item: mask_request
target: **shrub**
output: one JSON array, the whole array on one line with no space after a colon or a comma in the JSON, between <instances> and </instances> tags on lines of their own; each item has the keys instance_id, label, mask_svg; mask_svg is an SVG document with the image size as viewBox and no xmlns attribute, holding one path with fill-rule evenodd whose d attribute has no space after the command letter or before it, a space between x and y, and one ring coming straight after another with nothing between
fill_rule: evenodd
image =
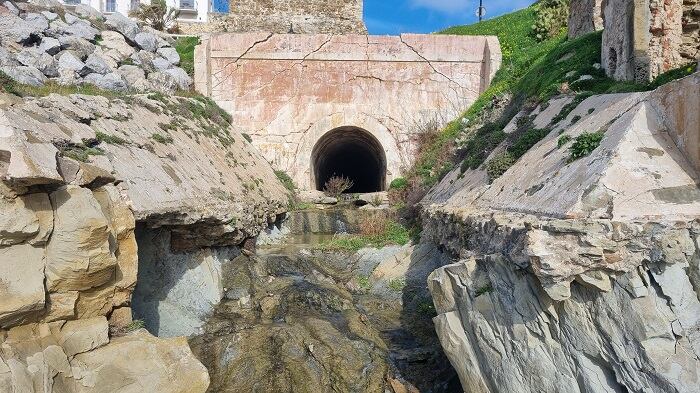
<instances>
[{"instance_id":1,"label":"shrub","mask_svg":"<svg viewBox=\"0 0 700 393\"><path fill-rule=\"evenodd\" d=\"M325 183L324 188L324 192L329 195L337 198L342 194L350 189L354 186L354 182L350 179L346 177L342 176L333 176Z\"/></svg>"},{"instance_id":2,"label":"shrub","mask_svg":"<svg viewBox=\"0 0 700 393\"><path fill-rule=\"evenodd\" d=\"M278 170L274 171L274 172L277 177L280 181L285 187L288 190L295 193L296 187L292 179L286 172Z\"/></svg>"},{"instance_id":3,"label":"shrub","mask_svg":"<svg viewBox=\"0 0 700 393\"><path fill-rule=\"evenodd\" d=\"M173 8L168 7L165 0L152 0L149 4L143 3L136 9L129 12L129 16L139 19L153 28L160 31L164 31L175 32L177 29L177 19L179 16L180 11Z\"/></svg>"},{"instance_id":4,"label":"shrub","mask_svg":"<svg viewBox=\"0 0 700 393\"><path fill-rule=\"evenodd\" d=\"M401 177L402 178L397 178L393 180L390 184L390 189L402 190L406 188L408 186L408 182L405 178Z\"/></svg>"},{"instance_id":5,"label":"shrub","mask_svg":"<svg viewBox=\"0 0 700 393\"><path fill-rule=\"evenodd\" d=\"M168 144L173 143L173 138L170 136L164 136L160 134L156 133L152 134L151 138L155 141L162 144Z\"/></svg>"},{"instance_id":6,"label":"shrub","mask_svg":"<svg viewBox=\"0 0 700 393\"><path fill-rule=\"evenodd\" d=\"M405 288L406 284L406 283L405 279L401 278L394 278L389 281L388 286L391 290L396 292L400 292Z\"/></svg>"},{"instance_id":7,"label":"shrub","mask_svg":"<svg viewBox=\"0 0 700 393\"><path fill-rule=\"evenodd\" d=\"M127 143L128 142L124 139L118 136L114 135L109 135L99 131L97 131L96 134L96 138L99 142L103 142L108 144L123 145Z\"/></svg>"},{"instance_id":8,"label":"shrub","mask_svg":"<svg viewBox=\"0 0 700 393\"><path fill-rule=\"evenodd\" d=\"M604 136L604 132L596 132L594 133L584 133L578 136L575 140L571 147L569 148L570 154L569 162L571 162L581 158L589 155L599 146L602 141Z\"/></svg>"},{"instance_id":9,"label":"shrub","mask_svg":"<svg viewBox=\"0 0 700 393\"><path fill-rule=\"evenodd\" d=\"M569 0L543 0L539 2L536 11L536 18L535 23L532 27L533 33L538 41L544 41L559 34L567 25L569 12Z\"/></svg>"},{"instance_id":10,"label":"shrub","mask_svg":"<svg viewBox=\"0 0 700 393\"><path fill-rule=\"evenodd\" d=\"M571 122L570 124L573 125L577 123L579 120L580 122L581 116L577 115L576 115L572 117Z\"/></svg>"},{"instance_id":11,"label":"shrub","mask_svg":"<svg viewBox=\"0 0 700 393\"><path fill-rule=\"evenodd\" d=\"M562 135L558 140L558 144L557 142L558 148L560 148L562 147L572 140L571 136L567 135Z\"/></svg>"},{"instance_id":12,"label":"shrub","mask_svg":"<svg viewBox=\"0 0 700 393\"><path fill-rule=\"evenodd\" d=\"M496 156L490 160L487 164L487 171L489 178L491 182L498 178L506 172L516 161L512 155L508 152L504 152Z\"/></svg>"},{"instance_id":13,"label":"shrub","mask_svg":"<svg viewBox=\"0 0 700 393\"><path fill-rule=\"evenodd\" d=\"M484 286L477 289L475 293L475 297L478 297L491 292L493 291L493 286L490 284L488 284Z\"/></svg>"},{"instance_id":14,"label":"shrub","mask_svg":"<svg viewBox=\"0 0 700 393\"><path fill-rule=\"evenodd\" d=\"M379 216L369 220L362 220L359 224L359 233L364 236L369 236L371 237L378 236L386 232L387 228L390 223L389 219L384 216Z\"/></svg>"},{"instance_id":15,"label":"shrub","mask_svg":"<svg viewBox=\"0 0 700 393\"><path fill-rule=\"evenodd\" d=\"M175 42L175 48L178 53L180 57L180 67L184 69L191 77L194 77L194 52L195 48L199 43L199 37L179 37Z\"/></svg>"},{"instance_id":16,"label":"shrub","mask_svg":"<svg viewBox=\"0 0 700 393\"><path fill-rule=\"evenodd\" d=\"M242 135L245 140L249 143L252 143L252 138L249 134L245 133L240 134Z\"/></svg>"},{"instance_id":17,"label":"shrub","mask_svg":"<svg viewBox=\"0 0 700 393\"><path fill-rule=\"evenodd\" d=\"M552 131L548 128L543 129L530 129L528 130L517 138L511 147L508 148L508 152L512 155L513 159L517 160L521 157L531 148L550 133Z\"/></svg>"}]
</instances>

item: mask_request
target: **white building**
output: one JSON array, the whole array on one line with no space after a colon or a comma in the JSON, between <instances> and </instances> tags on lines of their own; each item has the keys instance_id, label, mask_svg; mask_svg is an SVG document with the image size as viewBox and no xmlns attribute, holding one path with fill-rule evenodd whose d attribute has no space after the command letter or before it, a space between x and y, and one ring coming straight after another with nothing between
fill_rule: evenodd
<instances>
[{"instance_id":1,"label":"white building","mask_svg":"<svg viewBox=\"0 0 700 393\"><path fill-rule=\"evenodd\" d=\"M228 0L166 0L168 6L179 10L180 14L178 19L183 22L196 23L196 22L203 23L208 21L210 12L223 13L228 13ZM107 14L117 12L127 16L131 11L139 7L141 3L149 4L151 0L60 0L68 7L83 3L89 5L103 13Z\"/></svg>"}]
</instances>

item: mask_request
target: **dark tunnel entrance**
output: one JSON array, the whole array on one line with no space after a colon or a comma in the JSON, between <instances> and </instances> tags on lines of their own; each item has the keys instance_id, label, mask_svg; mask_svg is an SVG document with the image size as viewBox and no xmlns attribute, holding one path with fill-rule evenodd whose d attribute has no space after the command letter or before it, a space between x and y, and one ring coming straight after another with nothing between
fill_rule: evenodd
<instances>
[{"instance_id":1,"label":"dark tunnel entrance","mask_svg":"<svg viewBox=\"0 0 700 393\"><path fill-rule=\"evenodd\" d=\"M314 184L317 190L323 190L326 183L332 176L344 176L350 178L355 184L348 192L353 193L364 193L381 191L385 190L386 166L386 156L383 148L378 140L367 131L356 127L341 127L328 132L318 141L313 150L311 159L314 178Z\"/></svg>"}]
</instances>

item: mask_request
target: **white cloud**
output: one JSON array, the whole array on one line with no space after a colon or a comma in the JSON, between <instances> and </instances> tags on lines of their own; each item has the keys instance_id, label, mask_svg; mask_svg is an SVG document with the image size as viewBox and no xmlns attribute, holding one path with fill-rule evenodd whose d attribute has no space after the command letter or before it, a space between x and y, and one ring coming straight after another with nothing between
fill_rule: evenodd
<instances>
[{"instance_id":1,"label":"white cloud","mask_svg":"<svg viewBox=\"0 0 700 393\"><path fill-rule=\"evenodd\" d=\"M411 4L415 7L424 8L437 11L446 13L463 12L470 11L471 8L474 8L474 12L477 8L471 7L472 0L411 0Z\"/></svg>"}]
</instances>

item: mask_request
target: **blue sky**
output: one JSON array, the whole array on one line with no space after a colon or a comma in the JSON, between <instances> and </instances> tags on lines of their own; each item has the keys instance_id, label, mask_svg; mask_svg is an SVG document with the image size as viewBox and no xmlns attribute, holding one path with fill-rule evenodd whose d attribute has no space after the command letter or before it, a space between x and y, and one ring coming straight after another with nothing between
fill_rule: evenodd
<instances>
[{"instance_id":1,"label":"blue sky","mask_svg":"<svg viewBox=\"0 0 700 393\"><path fill-rule=\"evenodd\" d=\"M438 31L450 26L474 23L477 19L475 14L480 0L364 0L365 14L365 20L370 34L397 34L406 32L421 33L428 33ZM520 9L532 4L535 0L483 0L487 13L486 18L497 16L515 10Z\"/></svg>"}]
</instances>

